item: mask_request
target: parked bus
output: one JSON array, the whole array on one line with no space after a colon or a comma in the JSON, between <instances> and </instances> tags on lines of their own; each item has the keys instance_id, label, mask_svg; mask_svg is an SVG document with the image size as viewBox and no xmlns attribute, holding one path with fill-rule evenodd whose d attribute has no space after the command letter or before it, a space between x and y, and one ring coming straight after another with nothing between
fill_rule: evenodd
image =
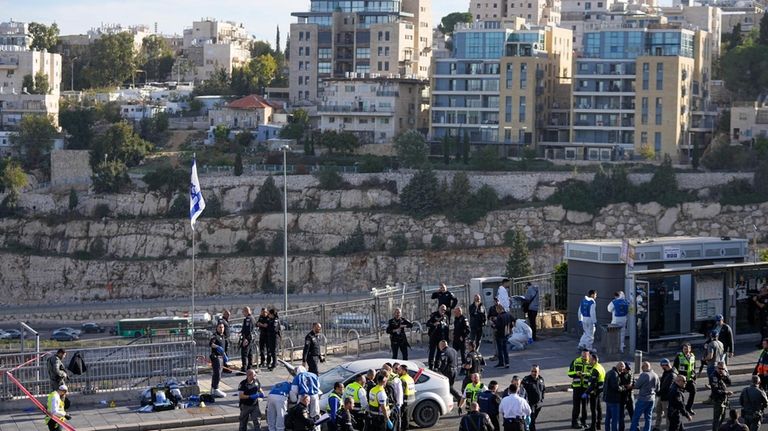
<instances>
[{"instance_id":1,"label":"parked bus","mask_svg":"<svg viewBox=\"0 0 768 431\"><path fill-rule=\"evenodd\" d=\"M157 317L153 318L136 318L122 319L117 322L116 329L117 335L125 337L137 338L143 336L154 336L186 334L191 335L189 319L180 317Z\"/></svg>"}]
</instances>

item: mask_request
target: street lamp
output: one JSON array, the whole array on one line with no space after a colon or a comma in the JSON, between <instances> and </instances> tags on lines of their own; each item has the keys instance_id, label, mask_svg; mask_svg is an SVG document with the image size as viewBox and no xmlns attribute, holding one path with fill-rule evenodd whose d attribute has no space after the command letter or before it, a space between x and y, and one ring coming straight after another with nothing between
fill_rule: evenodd
<instances>
[{"instance_id":1,"label":"street lamp","mask_svg":"<svg viewBox=\"0 0 768 431\"><path fill-rule=\"evenodd\" d=\"M79 58L77 55L70 60L71 72L71 77L70 75L71 81L71 86L70 91L73 91L74 83L74 65L75 61L79 59Z\"/></svg>"},{"instance_id":2,"label":"street lamp","mask_svg":"<svg viewBox=\"0 0 768 431\"><path fill-rule=\"evenodd\" d=\"M284 233L284 260L283 264L284 276L284 307L283 311L287 313L288 307L288 244L287 213L287 151L291 149L289 145L284 145L280 148L283 152L284 196Z\"/></svg>"}]
</instances>

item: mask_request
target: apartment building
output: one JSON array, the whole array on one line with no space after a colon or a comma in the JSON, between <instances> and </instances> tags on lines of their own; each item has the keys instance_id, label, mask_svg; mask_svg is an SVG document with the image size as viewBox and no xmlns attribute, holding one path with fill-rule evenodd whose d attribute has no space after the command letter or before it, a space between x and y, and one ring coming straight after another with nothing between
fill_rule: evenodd
<instances>
[{"instance_id":1,"label":"apartment building","mask_svg":"<svg viewBox=\"0 0 768 431\"><path fill-rule=\"evenodd\" d=\"M328 101L318 106L319 126L320 130L335 130L339 132L350 132L356 135L362 144L390 144L396 136L408 130L426 128L426 119L421 115L424 110L422 106L423 92L428 82L427 79L403 78L363 77L361 78L329 78L322 81L324 98Z\"/></svg>"},{"instance_id":2,"label":"apartment building","mask_svg":"<svg viewBox=\"0 0 768 431\"><path fill-rule=\"evenodd\" d=\"M619 28L588 32L584 36L584 48L576 60L572 86L571 141L562 145L550 145L548 153L557 158L599 160L623 159L652 150L658 159L667 153L677 162L688 162L694 142L705 142L704 134L711 133L711 111L708 105L708 90L711 65L711 46L708 33L702 30L693 30L671 25L653 25L646 28Z\"/></svg>"},{"instance_id":3,"label":"apartment building","mask_svg":"<svg viewBox=\"0 0 768 431\"><path fill-rule=\"evenodd\" d=\"M635 28L643 28L650 25L663 24L667 23L667 18L658 14L656 10L643 4L629 4L622 2L592 2L592 6L586 9L581 1L565 0L560 27L571 29L573 33L573 45L575 50L580 52L584 45L583 35L589 31L598 31L602 29L622 27ZM564 10L567 5L568 11Z\"/></svg>"},{"instance_id":4,"label":"apartment building","mask_svg":"<svg viewBox=\"0 0 768 431\"><path fill-rule=\"evenodd\" d=\"M734 144L755 139L768 139L768 96L763 95L753 102L736 102L732 104L730 115L730 142Z\"/></svg>"},{"instance_id":5,"label":"apartment building","mask_svg":"<svg viewBox=\"0 0 768 431\"><path fill-rule=\"evenodd\" d=\"M561 0L471 0L469 11L476 21L497 21L507 19L514 17L523 18L533 25L557 25L560 23L561 5Z\"/></svg>"},{"instance_id":6,"label":"apartment building","mask_svg":"<svg viewBox=\"0 0 768 431\"><path fill-rule=\"evenodd\" d=\"M289 95L292 105L311 105L323 103L321 80L328 78L342 78L375 74L388 77L427 78L431 59L432 35L431 0L376 1L350 0L342 2L331 0L310 0L310 11L293 13L299 22L291 24Z\"/></svg>"},{"instance_id":7,"label":"apartment building","mask_svg":"<svg viewBox=\"0 0 768 431\"><path fill-rule=\"evenodd\" d=\"M60 36L61 44L73 46L81 45L82 46L91 44L105 35L113 35L123 33L129 33L133 39L134 49L138 51L142 48L143 39L155 33L149 26L141 24L137 25L124 26L120 24L103 24L98 27L93 27L84 34L70 35L64 35Z\"/></svg>"},{"instance_id":8,"label":"apartment building","mask_svg":"<svg viewBox=\"0 0 768 431\"><path fill-rule=\"evenodd\" d=\"M719 58L721 53L721 37L723 21L722 10L716 6L699 5L685 6L680 5L671 7L661 7L660 10L662 15L667 18L667 23L677 23L697 27L708 32L710 36L710 42L713 59Z\"/></svg>"},{"instance_id":9,"label":"apartment building","mask_svg":"<svg viewBox=\"0 0 768 431\"><path fill-rule=\"evenodd\" d=\"M472 145L499 145L500 74L501 70L501 59L504 55L507 39L514 31L524 29L526 24L523 19L518 18L504 21L478 21L468 24L458 24L454 32L452 50L439 52L433 57L432 72L430 87L431 94L429 136L433 142L438 142L447 136L462 138L467 135Z\"/></svg>"},{"instance_id":10,"label":"apartment building","mask_svg":"<svg viewBox=\"0 0 768 431\"><path fill-rule=\"evenodd\" d=\"M7 50L15 49L22 50L28 49L32 42L32 38L28 31L28 23L11 21L0 23L0 46L3 46Z\"/></svg>"},{"instance_id":11,"label":"apartment building","mask_svg":"<svg viewBox=\"0 0 768 431\"><path fill-rule=\"evenodd\" d=\"M518 29L507 36L504 55L501 60L500 111L499 118L500 122L501 140L505 148L504 154L520 155L520 147L529 145L538 147L541 142L554 141L569 141L569 111L573 49L572 44L572 32L567 29L551 26Z\"/></svg>"},{"instance_id":12,"label":"apartment building","mask_svg":"<svg viewBox=\"0 0 768 431\"><path fill-rule=\"evenodd\" d=\"M208 18L198 21L194 21L191 27L184 29L181 54L176 60L173 69L177 78L186 81L202 81L208 79L218 70L223 70L229 74L236 67L243 67L250 59L249 43L251 39L243 24L229 21L218 21Z\"/></svg>"}]
</instances>

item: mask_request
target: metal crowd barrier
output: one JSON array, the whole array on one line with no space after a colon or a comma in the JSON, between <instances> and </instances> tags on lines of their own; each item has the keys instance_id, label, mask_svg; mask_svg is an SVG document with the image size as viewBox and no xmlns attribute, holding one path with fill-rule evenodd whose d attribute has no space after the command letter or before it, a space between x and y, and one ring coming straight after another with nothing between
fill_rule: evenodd
<instances>
[{"instance_id":1,"label":"metal crowd barrier","mask_svg":"<svg viewBox=\"0 0 768 431\"><path fill-rule=\"evenodd\" d=\"M67 384L71 392L91 393L98 391L108 391L129 390L159 383L172 379L182 382L192 379L197 380L197 370L195 364L194 341L168 342L160 344L142 344L84 349L69 349L63 365L68 366L72 357L78 352L82 355L88 371L81 375L71 375ZM14 372L14 376L34 395L44 395L52 391L47 369L47 360L41 360L39 364L31 364ZM0 355L0 372L3 376L0 396L7 398L24 396L22 391L8 380L6 371L34 357L38 353L19 353Z\"/></svg>"}]
</instances>

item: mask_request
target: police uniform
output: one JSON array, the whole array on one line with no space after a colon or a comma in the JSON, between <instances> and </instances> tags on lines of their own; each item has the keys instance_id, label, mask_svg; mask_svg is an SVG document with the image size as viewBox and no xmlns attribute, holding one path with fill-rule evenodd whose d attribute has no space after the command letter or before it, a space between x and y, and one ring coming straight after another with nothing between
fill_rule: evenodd
<instances>
[{"instance_id":1,"label":"police uniform","mask_svg":"<svg viewBox=\"0 0 768 431\"><path fill-rule=\"evenodd\" d=\"M673 365L678 372L678 374L684 375L687 379L684 389L689 395L686 405L686 410L691 411L693 406L696 393L696 386L695 382L696 374L695 370L696 358L692 351L689 357L686 357L681 351L675 358Z\"/></svg>"},{"instance_id":2,"label":"police uniform","mask_svg":"<svg viewBox=\"0 0 768 431\"><path fill-rule=\"evenodd\" d=\"M209 343L211 351L209 358L210 358L212 366L212 377L211 386L212 390L218 389L219 383L221 378L225 355L224 353L225 343L225 338L223 334L214 333L214 335L210 338Z\"/></svg>"},{"instance_id":3,"label":"police uniform","mask_svg":"<svg viewBox=\"0 0 768 431\"><path fill-rule=\"evenodd\" d=\"M259 336L259 357L260 361L258 366L263 367L267 364L267 352L268 328L269 320L268 316L260 315L257 321L257 324Z\"/></svg>"},{"instance_id":4,"label":"police uniform","mask_svg":"<svg viewBox=\"0 0 768 431\"><path fill-rule=\"evenodd\" d=\"M481 354L475 350L474 350L467 353L464 359L464 366L469 365L469 368L464 368L466 375L462 383L462 387L465 387L471 380L471 375L475 373L479 374L483 371L481 367L484 362L483 358Z\"/></svg>"},{"instance_id":5,"label":"police uniform","mask_svg":"<svg viewBox=\"0 0 768 431\"><path fill-rule=\"evenodd\" d=\"M320 336L312 330L305 336L304 342L304 346L302 354L302 362L306 363L309 372L319 375L318 363L321 359L320 346Z\"/></svg>"},{"instance_id":6,"label":"police uniform","mask_svg":"<svg viewBox=\"0 0 768 431\"><path fill-rule=\"evenodd\" d=\"M573 379L571 385L573 395L572 418L572 427L578 427L579 421L582 427L586 427L586 420L587 414L586 410L587 404L587 400L582 398L582 395L585 394L589 384L589 379L592 369L588 359L586 360L579 356L571 364L567 373L569 377Z\"/></svg>"},{"instance_id":7,"label":"police uniform","mask_svg":"<svg viewBox=\"0 0 768 431\"><path fill-rule=\"evenodd\" d=\"M255 330L255 322L253 316L250 314L244 318L241 330L240 339L241 357L242 371L245 371L253 366L253 334Z\"/></svg>"},{"instance_id":8,"label":"police uniform","mask_svg":"<svg viewBox=\"0 0 768 431\"><path fill-rule=\"evenodd\" d=\"M477 304L473 302L469 307L470 334L470 338L474 341L478 351L482 341L483 328L486 324L486 310L482 303Z\"/></svg>"},{"instance_id":9,"label":"police uniform","mask_svg":"<svg viewBox=\"0 0 768 431\"><path fill-rule=\"evenodd\" d=\"M386 330L386 333L390 334L391 347L392 351L392 359L397 359L398 350L399 352L400 350L403 360L408 360L408 349L409 345L405 331L405 329L399 327L401 326L405 326L405 328L413 328L413 323L402 317L398 319L393 318L389 320Z\"/></svg>"},{"instance_id":10,"label":"police uniform","mask_svg":"<svg viewBox=\"0 0 768 431\"><path fill-rule=\"evenodd\" d=\"M453 348L460 354L460 358L464 359L466 355L466 340L470 333L470 330L468 322L464 314L454 318L453 339Z\"/></svg>"},{"instance_id":11,"label":"police uniform","mask_svg":"<svg viewBox=\"0 0 768 431\"><path fill-rule=\"evenodd\" d=\"M280 335L280 320L276 317L268 317L267 324L267 329L266 333L267 337L267 344L266 365L271 371L276 365L276 358L277 340Z\"/></svg>"},{"instance_id":12,"label":"police uniform","mask_svg":"<svg viewBox=\"0 0 768 431\"><path fill-rule=\"evenodd\" d=\"M353 398L353 404L352 415L355 420L356 428L361 431L365 429L367 420L366 419L368 407L367 392L364 386L355 381L345 386L344 398Z\"/></svg>"},{"instance_id":13,"label":"police uniform","mask_svg":"<svg viewBox=\"0 0 768 431\"><path fill-rule=\"evenodd\" d=\"M449 326L448 319L446 314L441 315L438 311L432 313L428 322L427 323L429 339L428 364L430 369L434 369L437 365L439 356L438 345L440 340L448 340L449 330Z\"/></svg>"},{"instance_id":14,"label":"police uniform","mask_svg":"<svg viewBox=\"0 0 768 431\"><path fill-rule=\"evenodd\" d=\"M499 414L499 407L502 399L494 392L490 390L486 390L479 394L477 401L480 407L480 411L489 415L494 431L500 431L500 426L498 418Z\"/></svg>"},{"instance_id":15,"label":"police uniform","mask_svg":"<svg viewBox=\"0 0 768 431\"><path fill-rule=\"evenodd\" d=\"M384 387L380 385L375 385L368 395L369 414L370 418L367 430L372 431L386 431L387 427L387 419L381 411L380 406L382 405L386 406L388 399Z\"/></svg>"},{"instance_id":16,"label":"police uniform","mask_svg":"<svg viewBox=\"0 0 768 431\"><path fill-rule=\"evenodd\" d=\"M463 393L463 397L466 401L467 405L477 401L480 394L486 390L486 388L482 382L478 382L477 384L470 382L464 388Z\"/></svg>"},{"instance_id":17,"label":"police uniform","mask_svg":"<svg viewBox=\"0 0 768 431\"><path fill-rule=\"evenodd\" d=\"M261 412L258 399L251 398L252 394L263 399L263 395L261 392L260 382L256 379L252 382L248 382L248 379L243 379L238 386L238 392L248 396L250 398L243 399L239 399L239 406L240 410L239 421L239 431L247 431L249 420L252 421L255 430L260 430L260 422Z\"/></svg>"},{"instance_id":18,"label":"police uniform","mask_svg":"<svg viewBox=\"0 0 768 431\"><path fill-rule=\"evenodd\" d=\"M614 299L608 305L607 309L612 315L611 325L619 326L621 327L620 336L620 351L624 353L626 330L629 307L629 301L622 296Z\"/></svg>"},{"instance_id":19,"label":"police uniform","mask_svg":"<svg viewBox=\"0 0 768 431\"><path fill-rule=\"evenodd\" d=\"M590 429L594 430L598 426L602 423L602 403L601 405L602 394L606 373L604 367L599 363L595 363L592 367L591 371L588 391L589 393L589 402L591 418L591 424Z\"/></svg>"},{"instance_id":20,"label":"police uniform","mask_svg":"<svg viewBox=\"0 0 768 431\"><path fill-rule=\"evenodd\" d=\"M760 387L764 390L768 389L768 350L764 349L761 353L756 366L752 374L758 375L760 378Z\"/></svg>"},{"instance_id":21,"label":"police uniform","mask_svg":"<svg viewBox=\"0 0 768 431\"><path fill-rule=\"evenodd\" d=\"M231 332L230 331L230 325L228 320L222 316L218 321L217 324L223 324L224 326L225 345L224 348L226 354L229 355L229 341ZM229 372L229 366L225 361L223 365L225 372Z\"/></svg>"},{"instance_id":22,"label":"police uniform","mask_svg":"<svg viewBox=\"0 0 768 431\"><path fill-rule=\"evenodd\" d=\"M337 431L339 428L339 414L343 408L343 401L341 396L334 391L329 394L328 401L328 411L330 419L327 423L327 427L328 431Z\"/></svg>"}]
</instances>

